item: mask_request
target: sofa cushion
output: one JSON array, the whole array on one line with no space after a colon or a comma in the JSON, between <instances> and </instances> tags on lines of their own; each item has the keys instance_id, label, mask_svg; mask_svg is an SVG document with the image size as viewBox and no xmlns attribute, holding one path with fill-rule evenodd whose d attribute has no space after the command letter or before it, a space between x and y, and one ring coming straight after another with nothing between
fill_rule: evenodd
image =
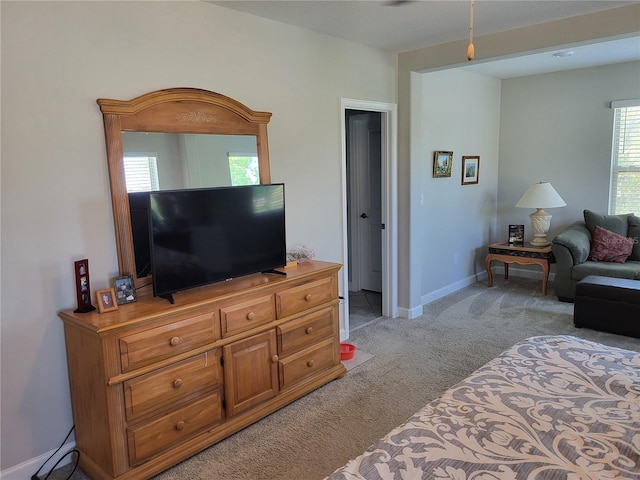
<instances>
[{"instance_id":1,"label":"sofa cushion","mask_svg":"<svg viewBox=\"0 0 640 480\"><path fill-rule=\"evenodd\" d=\"M571 277L574 281L578 281L589 275L595 275L631 279L640 280L640 262L632 261L628 261L624 263L587 261L581 264L575 265L571 270Z\"/></svg>"},{"instance_id":2,"label":"sofa cushion","mask_svg":"<svg viewBox=\"0 0 640 480\"><path fill-rule=\"evenodd\" d=\"M589 259L595 261L604 261L609 262L624 263L631 254L634 244L634 239L620 235L596 225L592 237Z\"/></svg>"},{"instance_id":3,"label":"sofa cushion","mask_svg":"<svg viewBox=\"0 0 640 480\"><path fill-rule=\"evenodd\" d=\"M596 225L623 236L627 236L628 228L628 217L633 214L615 215L608 215L598 214L589 210L584 210L583 214L584 214L585 223L589 231L593 235Z\"/></svg>"},{"instance_id":4,"label":"sofa cushion","mask_svg":"<svg viewBox=\"0 0 640 480\"><path fill-rule=\"evenodd\" d=\"M627 236L633 239L634 243L633 249L631 255L627 260L640 261L640 217L631 214L628 218L628 231Z\"/></svg>"}]
</instances>

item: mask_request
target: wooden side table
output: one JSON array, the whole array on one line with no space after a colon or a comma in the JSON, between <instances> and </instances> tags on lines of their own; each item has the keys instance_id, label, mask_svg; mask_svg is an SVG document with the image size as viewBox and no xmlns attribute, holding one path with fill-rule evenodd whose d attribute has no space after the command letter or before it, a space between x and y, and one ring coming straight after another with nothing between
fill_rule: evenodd
<instances>
[{"instance_id":1,"label":"wooden side table","mask_svg":"<svg viewBox=\"0 0 640 480\"><path fill-rule=\"evenodd\" d=\"M526 265L532 264L541 266L543 271L542 286L542 293L546 296L550 264L554 261L551 245L544 247L534 247L527 243L520 245L511 245L505 242L491 244L488 247L488 253L485 259L485 266L488 276L488 287L492 287L493 283L493 279L491 269L491 261L498 260L504 262L504 278L508 280L508 263L516 263Z\"/></svg>"}]
</instances>

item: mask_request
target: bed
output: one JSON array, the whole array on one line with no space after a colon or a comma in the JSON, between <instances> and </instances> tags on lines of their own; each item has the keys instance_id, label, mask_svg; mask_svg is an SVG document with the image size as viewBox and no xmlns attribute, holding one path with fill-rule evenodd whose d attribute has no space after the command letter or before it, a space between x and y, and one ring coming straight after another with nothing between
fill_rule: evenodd
<instances>
[{"instance_id":1,"label":"bed","mask_svg":"<svg viewBox=\"0 0 640 480\"><path fill-rule=\"evenodd\" d=\"M515 345L420 410L405 423L395 428L381 440L326 478L330 480L385 479L483 480L550 479L583 480L640 479L640 353L614 348L570 336L541 336L527 339Z\"/></svg>"}]
</instances>

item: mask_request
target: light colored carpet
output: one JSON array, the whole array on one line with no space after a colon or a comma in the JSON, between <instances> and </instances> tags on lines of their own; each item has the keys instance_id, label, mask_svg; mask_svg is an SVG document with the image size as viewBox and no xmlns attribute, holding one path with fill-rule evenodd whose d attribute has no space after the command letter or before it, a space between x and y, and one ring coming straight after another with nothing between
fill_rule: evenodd
<instances>
[{"instance_id":1,"label":"light colored carpet","mask_svg":"<svg viewBox=\"0 0 640 480\"><path fill-rule=\"evenodd\" d=\"M354 354L353 358L342 362L348 371L365 362L369 360L375 356L359 349L357 349Z\"/></svg>"},{"instance_id":2,"label":"light colored carpet","mask_svg":"<svg viewBox=\"0 0 640 480\"><path fill-rule=\"evenodd\" d=\"M640 351L639 339L572 327L573 304L558 302L552 290L548 296L541 296L539 281L515 277L506 282L499 279L491 289L484 283L477 283L425 306L423 316L413 320L382 318L352 333L349 341L373 357L346 372L345 377L330 383L260 421L157 476L157 480L210 479L233 480L294 480L321 479L348 461L444 391L517 342L530 336L553 334L569 334L617 347ZM70 470L66 467L49 478L59 480ZM77 471L73 479L83 480L87 477Z\"/></svg>"}]
</instances>

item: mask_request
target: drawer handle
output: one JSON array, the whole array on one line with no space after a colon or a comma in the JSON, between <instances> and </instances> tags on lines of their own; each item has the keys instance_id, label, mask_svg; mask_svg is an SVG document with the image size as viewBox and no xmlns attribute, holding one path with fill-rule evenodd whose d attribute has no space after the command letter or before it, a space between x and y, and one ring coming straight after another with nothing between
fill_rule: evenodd
<instances>
[{"instance_id":1,"label":"drawer handle","mask_svg":"<svg viewBox=\"0 0 640 480\"><path fill-rule=\"evenodd\" d=\"M173 336L170 341L170 345L175 346L176 346L182 343L182 341L181 337L177 336Z\"/></svg>"},{"instance_id":2,"label":"drawer handle","mask_svg":"<svg viewBox=\"0 0 640 480\"><path fill-rule=\"evenodd\" d=\"M252 320L255 318L255 313L253 312L248 312L246 316L247 320L251 321Z\"/></svg>"},{"instance_id":3,"label":"drawer handle","mask_svg":"<svg viewBox=\"0 0 640 480\"><path fill-rule=\"evenodd\" d=\"M176 389L180 388L182 386L183 382L183 380L179 378L180 379L176 379L173 383L173 387Z\"/></svg>"},{"instance_id":4,"label":"drawer handle","mask_svg":"<svg viewBox=\"0 0 640 480\"><path fill-rule=\"evenodd\" d=\"M312 295L313 294L310 293L306 294L304 298L307 302L311 301L312 297Z\"/></svg>"},{"instance_id":5,"label":"drawer handle","mask_svg":"<svg viewBox=\"0 0 640 480\"><path fill-rule=\"evenodd\" d=\"M279 358L277 354L275 355L273 355L271 360L272 360L273 363L275 363L279 361Z\"/></svg>"},{"instance_id":6,"label":"drawer handle","mask_svg":"<svg viewBox=\"0 0 640 480\"><path fill-rule=\"evenodd\" d=\"M313 328L314 327L310 326L306 329L306 333L309 334L311 334L313 332Z\"/></svg>"},{"instance_id":7,"label":"drawer handle","mask_svg":"<svg viewBox=\"0 0 640 480\"><path fill-rule=\"evenodd\" d=\"M177 431L181 431L183 430L185 426L185 422L183 421L179 421L175 426L175 430Z\"/></svg>"},{"instance_id":8,"label":"drawer handle","mask_svg":"<svg viewBox=\"0 0 640 480\"><path fill-rule=\"evenodd\" d=\"M307 366L310 368L314 366L314 360L312 359L307 361Z\"/></svg>"}]
</instances>

